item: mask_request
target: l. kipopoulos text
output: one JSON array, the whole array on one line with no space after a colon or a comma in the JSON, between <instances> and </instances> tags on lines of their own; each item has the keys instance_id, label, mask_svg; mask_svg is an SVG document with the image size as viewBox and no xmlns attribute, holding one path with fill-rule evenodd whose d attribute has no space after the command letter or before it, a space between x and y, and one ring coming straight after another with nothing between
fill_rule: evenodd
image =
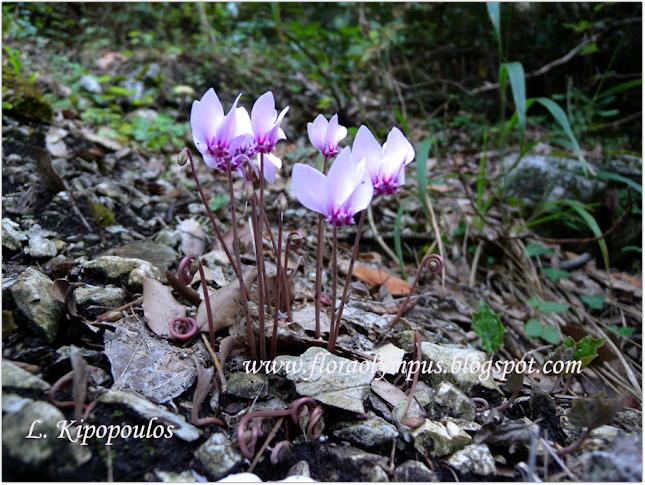
<instances>
[{"instance_id":1,"label":"l. kipopoulos text","mask_svg":"<svg viewBox=\"0 0 645 485\"><path fill-rule=\"evenodd\" d=\"M57 439L65 439L73 443L78 443L82 446L87 446L89 441L93 439L106 439L105 446L111 446L116 438L129 439L157 439L164 438L168 439L173 437L175 426L156 423L159 418L153 416L147 424L137 425L122 425L118 424L104 425L85 424L82 419L79 423L75 420L61 420L56 423ZM47 434L40 431L44 421L37 419L32 422L25 439L47 439Z\"/></svg>"},{"instance_id":2,"label":"l. kipopoulos text","mask_svg":"<svg viewBox=\"0 0 645 485\"><path fill-rule=\"evenodd\" d=\"M247 373L256 373L277 374L281 373L301 375L303 380L314 380L322 374L354 374L372 372L376 371L375 380L382 380L386 373L378 370L384 368L397 370L404 375L407 381L411 381L416 373L427 374L449 374L465 373L476 374L481 383L487 381L494 375L502 380L511 373L530 374L538 372L546 374L579 374L582 370L582 362L578 360L565 361L561 360L548 360L539 365L533 356L527 360L514 361L508 360L493 361L489 360L484 361L459 357L454 357L449 364L426 360L411 360L393 363L385 361L380 356L375 355L372 360L340 362L328 359L329 354L316 354L312 363L305 370L303 361L299 359L294 359L275 361L244 361L244 368Z\"/></svg>"}]
</instances>

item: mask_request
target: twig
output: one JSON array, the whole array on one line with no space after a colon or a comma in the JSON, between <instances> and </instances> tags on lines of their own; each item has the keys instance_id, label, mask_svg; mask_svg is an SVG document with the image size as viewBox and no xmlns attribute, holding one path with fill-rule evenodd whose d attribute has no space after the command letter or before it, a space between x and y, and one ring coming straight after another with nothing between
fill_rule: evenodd
<instances>
[{"instance_id":1,"label":"twig","mask_svg":"<svg viewBox=\"0 0 645 485\"><path fill-rule=\"evenodd\" d=\"M263 444L258 451L254 459L250 465L247 471L249 473L253 472L257 464L271 441L277 433L284 420L284 417L280 417L270 432Z\"/></svg>"}]
</instances>

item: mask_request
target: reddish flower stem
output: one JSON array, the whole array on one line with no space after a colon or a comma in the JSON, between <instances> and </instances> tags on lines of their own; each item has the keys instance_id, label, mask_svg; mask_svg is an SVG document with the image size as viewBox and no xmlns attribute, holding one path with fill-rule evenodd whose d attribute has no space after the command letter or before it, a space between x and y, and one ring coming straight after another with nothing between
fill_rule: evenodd
<instances>
[{"instance_id":1,"label":"reddish flower stem","mask_svg":"<svg viewBox=\"0 0 645 485\"><path fill-rule=\"evenodd\" d=\"M173 338L183 341L187 341L194 337L198 330L198 326L195 320L189 317L179 317L171 321L168 326L169 332Z\"/></svg>"},{"instance_id":2,"label":"reddish flower stem","mask_svg":"<svg viewBox=\"0 0 645 485\"><path fill-rule=\"evenodd\" d=\"M332 278L332 291L330 311L330 338L328 344L328 350L331 351L335 343L331 339L332 334L336 333L335 329L336 325L334 324L335 320L336 301L337 285L337 227L334 223L332 230L332 260L331 264Z\"/></svg>"},{"instance_id":3,"label":"reddish flower stem","mask_svg":"<svg viewBox=\"0 0 645 485\"><path fill-rule=\"evenodd\" d=\"M72 370L58 379L51 387L48 394L49 400L53 405L59 408L68 408L75 407L76 405L75 401L60 401L55 398L57 392L65 385L73 383L74 376L76 371ZM94 400L87 404L83 404L83 413L79 416L74 416L78 420L83 420L87 419L90 413L98 403L98 400ZM87 366L88 370L97 369L93 366Z\"/></svg>"},{"instance_id":4,"label":"reddish flower stem","mask_svg":"<svg viewBox=\"0 0 645 485\"><path fill-rule=\"evenodd\" d=\"M217 225L214 215L210 209L209 205L198 178L193 159L191 151L186 148L186 152L191 166L192 174L203 204L206 210L217 239L224 251L234 271L239 278L241 278L241 269L231 254L230 251L224 241L222 234Z\"/></svg>"},{"instance_id":5,"label":"reddish flower stem","mask_svg":"<svg viewBox=\"0 0 645 485\"><path fill-rule=\"evenodd\" d=\"M307 426L307 431L315 431L322 417L323 409L314 399L307 397L303 397L293 402L285 409L274 409L253 411L248 413L243 416L238 425L238 438L240 449L244 455L249 459L253 457L255 449L255 444L260 432L257 427L252 427L249 431L248 425L251 420L255 418L270 417L279 417L290 416L293 422L297 424L300 411L303 406L307 406L311 409Z\"/></svg>"},{"instance_id":6,"label":"reddish flower stem","mask_svg":"<svg viewBox=\"0 0 645 485\"><path fill-rule=\"evenodd\" d=\"M282 260L281 256L282 248L283 220L283 213L280 209L278 216L278 238L276 258L276 276L274 288L275 297L274 302L274 318L271 341L271 355L273 359L277 354L278 322L281 303L283 280L284 280L283 276ZM287 299L289 299L288 294L288 288L284 284L284 290L287 294Z\"/></svg>"},{"instance_id":7,"label":"reddish flower stem","mask_svg":"<svg viewBox=\"0 0 645 485\"><path fill-rule=\"evenodd\" d=\"M215 332L211 306L205 274L201 261L199 257L197 257L198 269L200 276L201 285L204 296L204 301L206 309L209 329L209 339L210 343L213 348L215 347Z\"/></svg>"},{"instance_id":8,"label":"reddish flower stem","mask_svg":"<svg viewBox=\"0 0 645 485\"><path fill-rule=\"evenodd\" d=\"M231 170L231 165L227 164L226 170L227 176L229 195L229 205L231 213L231 221L233 233L233 248L235 256L235 262L240 271L236 272L242 295L242 305L246 322L247 338L251 354L251 359L254 360L257 358L256 344L252 322L248 306L248 291L242 275L237 223L235 200L235 195L233 189L233 182ZM226 247L225 243L223 246Z\"/></svg>"},{"instance_id":9,"label":"reddish flower stem","mask_svg":"<svg viewBox=\"0 0 645 485\"><path fill-rule=\"evenodd\" d=\"M252 221L256 259L256 263L258 271L258 279L257 283L258 289L258 328L260 347L260 361L265 360L266 354L265 318L265 281L263 273L263 264L262 237L259 226L259 219L261 219L255 197L252 197L251 201L252 207Z\"/></svg>"},{"instance_id":10,"label":"reddish flower stem","mask_svg":"<svg viewBox=\"0 0 645 485\"><path fill-rule=\"evenodd\" d=\"M302 244L303 236L299 231L292 231L287 237L286 247L285 251L284 262L282 266L283 270L283 286L285 293L286 307L288 320L292 322L293 318L291 304L291 297L288 284L289 260L290 252L298 250Z\"/></svg>"},{"instance_id":11,"label":"reddish flower stem","mask_svg":"<svg viewBox=\"0 0 645 485\"><path fill-rule=\"evenodd\" d=\"M319 215L318 220L317 242L316 261L316 270L315 293L315 338L319 339L321 335L320 326L321 299L322 293L322 275L323 251L324 228L323 217Z\"/></svg>"},{"instance_id":12,"label":"reddish flower stem","mask_svg":"<svg viewBox=\"0 0 645 485\"><path fill-rule=\"evenodd\" d=\"M323 218L321 214L318 218L317 245L316 258L316 271L315 294L315 338L319 339L321 335L320 326L321 296L322 298L322 265L324 254L323 248L324 230ZM322 173L326 174L328 158L323 156L324 161Z\"/></svg>"},{"instance_id":13,"label":"reddish flower stem","mask_svg":"<svg viewBox=\"0 0 645 485\"><path fill-rule=\"evenodd\" d=\"M340 328L342 316L345 304L347 300L354 264L358 255L359 244L367 210L361 211L357 228L352 253L348 270L345 280L343 292L335 324L333 321L330 329L329 344L329 350L333 351Z\"/></svg>"}]
</instances>

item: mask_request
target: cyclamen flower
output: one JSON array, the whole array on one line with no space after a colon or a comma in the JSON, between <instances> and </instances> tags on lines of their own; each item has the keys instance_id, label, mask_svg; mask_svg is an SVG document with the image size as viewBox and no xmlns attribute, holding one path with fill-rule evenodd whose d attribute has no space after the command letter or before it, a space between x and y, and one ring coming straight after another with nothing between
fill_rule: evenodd
<instances>
[{"instance_id":1,"label":"cyclamen flower","mask_svg":"<svg viewBox=\"0 0 645 485\"><path fill-rule=\"evenodd\" d=\"M353 216L357 213L367 208L373 196L373 188L367 176L365 160L356 163L348 146L341 151L333 163L327 175L325 175L311 166L299 163L295 164L292 173L292 186L296 197L303 206L324 216L327 223L336 226L350 225L354 223Z\"/></svg>"},{"instance_id":2,"label":"cyclamen flower","mask_svg":"<svg viewBox=\"0 0 645 485\"><path fill-rule=\"evenodd\" d=\"M272 92L269 91L258 98L254 104L251 114L252 140L252 148L257 153L267 154L272 151L279 140L286 139L286 135L280 127L282 120L290 107L286 107L278 114L275 108L275 103Z\"/></svg>"},{"instance_id":3,"label":"cyclamen flower","mask_svg":"<svg viewBox=\"0 0 645 485\"><path fill-rule=\"evenodd\" d=\"M236 142L236 127L237 111L236 107L241 94L236 99L230 111L225 115L220 101L214 90L210 88L199 101L194 101L191 110L191 125L194 143L201 154L206 164L212 168L225 169L226 163L231 161L233 154L233 148Z\"/></svg>"},{"instance_id":4,"label":"cyclamen flower","mask_svg":"<svg viewBox=\"0 0 645 485\"><path fill-rule=\"evenodd\" d=\"M389 132L386 142L381 146L367 127L361 126L358 131L353 144L352 150L356 158L365 160L368 173L377 195L387 195L397 192L405 182L405 167L414 159L415 153L413 147L398 128L394 128Z\"/></svg>"},{"instance_id":5,"label":"cyclamen flower","mask_svg":"<svg viewBox=\"0 0 645 485\"><path fill-rule=\"evenodd\" d=\"M307 128L309 139L313 146L319 150L323 156L327 159L333 158L338 154L339 150L338 144L347 134L347 129L338 123L338 116L336 113L328 122L324 116L320 114L311 122L307 124Z\"/></svg>"},{"instance_id":6,"label":"cyclamen flower","mask_svg":"<svg viewBox=\"0 0 645 485\"><path fill-rule=\"evenodd\" d=\"M231 147L233 152L235 168L241 176L247 176L244 172L244 161L249 161L251 166L258 175L260 167L260 156L256 155L253 145L253 131L251 118L245 108L241 107L236 109L236 127L233 141ZM272 183L275 181L276 172L282 165L281 160L277 157L270 153L264 154L264 176L267 182Z\"/></svg>"}]
</instances>

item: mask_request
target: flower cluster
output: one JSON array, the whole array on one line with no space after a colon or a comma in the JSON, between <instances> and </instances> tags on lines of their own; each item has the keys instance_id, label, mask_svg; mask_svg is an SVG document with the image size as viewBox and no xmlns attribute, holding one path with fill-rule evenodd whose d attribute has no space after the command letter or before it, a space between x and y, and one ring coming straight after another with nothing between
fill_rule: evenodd
<instances>
[{"instance_id":1,"label":"flower cluster","mask_svg":"<svg viewBox=\"0 0 645 485\"><path fill-rule=\"evenodd\" d=\"M237 97L228 113L224 115L223 107L215 91L211 87L200 100L193 102L191 113L191 124L194 143L208 166L215 169L224 170L231 169L243 176L247 175L244 169L244 162L249 161L252 168L258 173L260 165L259 158L261 153L265 158L264 177L269 183L274 181L276 172L282 165L281 160L271 153L278 141L287 138L280 125L289 107L285 107L278 115L273 95L270 91L259 97L254 104L250 117L246 108L237 106L241 94Z\"/></svg>"},{"instance_id":2,"label":"flower cluster","mask_svg":"<svg viewBox=\"0 0 645 485\"><path fill-rule=\"evenodd\" d=\"M327 223L336 226L353 224L353 215L367 208L373 195L387 195L397 192L405 180L405 166L413 160L415 154L412 146L398 128L392 128L385 143L381 146L367 127L361 126L358 131L351 150L347 147L341 151L326 175L305 164L296 164L293 170L292 179L294 192L299 201L306 207L323 215ZM308 133L310 141L321 153L326 160L339 153L338 143L348 134L346 128L339 125L337 115L333 116L329 122L320 114L313 122L308 124Z\"/></svg>"},{"instance_id":3,"label":"flower cluster","mask_svg":"<svg viewBox=\"0 0 645 485\"><path fill-rule=\"evenodd\" d=\"M415 153L412 146L399 129L393 127L382 146L366 126L360 126L351 147L340 148L339 144L347 135L347 129L339 124L338 114L328 120L321 114L306 126L310 142L321 154L325 162L322 172L308 164L298 163L293 166L291 185L294 195L303 206L319 214L316 278L316 338L320 338L321 278L324 238L324 221L332 227L332 304L330 310L329 350L333 350L340 325L353 265L358 249L365 212L374 196L395 194L405 182L405 167L413 160ZM233 236L233 254L226 253L239 280L242 293L248 295L243 278L236 230L235 203L231 173L236 172L252 183L252 221L258 265L258 305L261 309L259 313L258 332L260 336L260 359L265 357L264 304L265 298L270 299L262 245L263 225L267 217L263 206L264 180L271 183L282 163L272 152L278 142L287 138L281 126L289 107L276 111L273 94L269 91L255 101L250 116L246 108L237 106L241 95L236 98L226 115L216 92L211 87L199 101L192 102L191 123L194 141L205 162L210 168L227 171ZM357 227L355 241L338 314L336 316L336 277L337 227L354 225L354 216L362 212ZM277 288L274 295L274 326L271 349L275 355L278 321L282 295L288 295L286 280L287 256L282 265L282 220L284 208L280 208L278 222L278 244L273 241ZM192 160L189 156L195 179L215 232L223 247L223 239L198 182ZM247 335L254 356L255 333L246 307ZM259 198L255 193L252 174L257 174L259 181ZM287 303L287 311L290 316L290 307ZM328 171L327 164L333 159Z\"/></svg>"}]
</instances>

